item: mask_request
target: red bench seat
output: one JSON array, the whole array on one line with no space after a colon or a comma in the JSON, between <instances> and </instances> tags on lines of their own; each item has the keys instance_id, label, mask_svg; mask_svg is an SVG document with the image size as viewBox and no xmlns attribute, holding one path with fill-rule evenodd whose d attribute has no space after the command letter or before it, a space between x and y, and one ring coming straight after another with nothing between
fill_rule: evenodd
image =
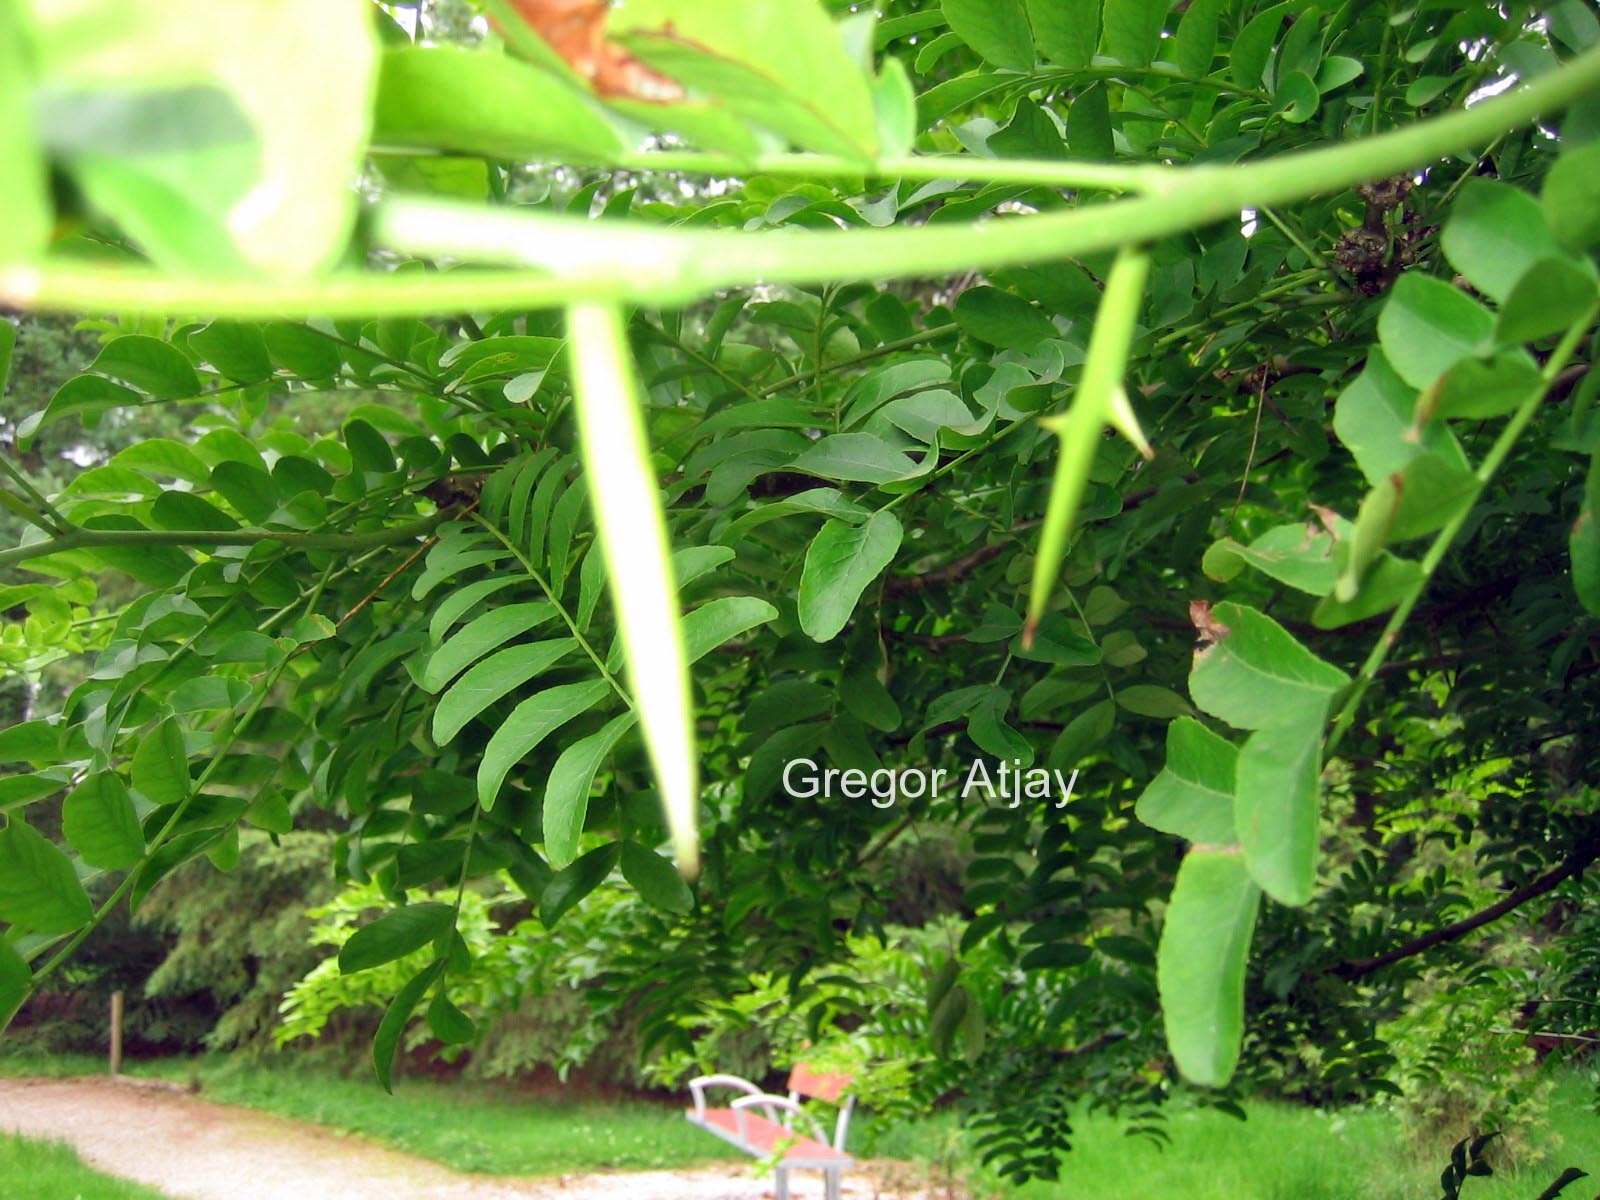
<instances>
[{"instance_id":1,"label":"red bench seat","mask_svg":"<svg viewBox=\"0 0 1600 1200\"><path fill-rule=\"evenodd\" d=\"M686 1117L693 1123L757 1157L766 1157L774 1153L780 1144L789 1143L783 1154L783 1161L789 1165L807 1167L843 1166L851 1163L851 1156L812 1138L804 1136L778 1123L748 1111L741 1113L729 1108L707 1108L702 1115L692 1109L686 1111Z\"/></svg>"}]
</instances>

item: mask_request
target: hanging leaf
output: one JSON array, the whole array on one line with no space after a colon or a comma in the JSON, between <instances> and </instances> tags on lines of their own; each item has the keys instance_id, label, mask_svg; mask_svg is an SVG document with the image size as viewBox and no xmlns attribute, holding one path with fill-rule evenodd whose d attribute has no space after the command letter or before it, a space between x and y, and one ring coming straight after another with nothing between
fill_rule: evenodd
<instances>
[{"instance_id":1,"label":"hanging leaf","mask_svg":"<svg viewBox=\"0 0 1600 1200\"><path fill-rule=\"evenodd\" d=\"M433 718L432 736L436 745L445 746L470 722L511 692L536 678L577 648L577 642L569 637L515 646L497 652L468 669L441 697Z\"/></svg>"},{"instance_id":2,"label":"hanging leaf","mask_svg":"<svg viewBox=\"0 0 1600 1200\"><path fill-rule=\"evenodd\" d=\"M132 800L120 776L110 772L100 772L88 778L65 799L62 809L62 831L68 842L90 865L110 870L125 869L135 864L144 855L145 841Z\"/></svg>"},{"instance_id":3,"label":"hanging leaf","mask_svg":"<svg viewBox=\"0 0 1600 1200\"><path fill-rule=\"evenodd\" d=\"M611 685L603 679L552 687L519 704L496 731L484 750L477 777L479 803L487 810L492 809L509 771L558 728L590 709L611 693Z\"/></svg>"},{"instance_id":4,"label":"hanging leaf","mask_svg":"<svg viewBox=\"0 0 1600 1200\"><path fill-rule=\"evenodd\" d=\"M386 1092L392 1092L392 1070L401 1035L423 996L445 969L445 961L439 960L426 967L405 984L386 1008L373 1042L372 1057L376 1078Z\"/></svg>"},{"instance_id":5,"label":"hanging leaf","mask_svg":"<svg viewBox=\"0 0 1600 1200\"><path fill-rule=\"evenodd\" d=\"M543 825L545 852L552 867L562 871L575 860L587 812L590 791L600 766L622 736L636 724L636 715L630 711L614 718L599 731L569 745L557 759L547 779L543 804Z\"/></svg>"},{"instance_id":6,"label":"hanging leaf","mask_svg":"<svg viewBox=\"0 0 1600 1200\"><path fill-rule=\"evenodd\" d=\"M687 913L693 906L694 898L692 893L669 861L646 847L628 840L621 845L620 864L623 876L640 894L645 901L654 907L673 913Z\"/></svg>"},{"instance_id":7,"label":"hanging leaf","mask_svg":"<svg viewBox=\"0 0 1600 1200\"><path fill-rule=\"evenodd\" d=\"M898 551L905 531L894 514L881 510L859 526L836 520L827 522L808 548L801 577L798 601L801 626L807 635L820 642L830 641L849 621L863 592L887 567Z\"/></svg>"},{"instance_id":8,"label":"hanging leaf","mask_svg":"<svg viewBox=\"0 0 1600 1200\"><path fill-rule=\"evenodd\" d=\"M82 927L92 916L92 905L68 857L13 813L0 831L0 920L7 920L20 930L49 935L68 934Z\"/></svg>"},{"instance_id":9,"label":"hanging leaf","mask_svg":"<svg viewBox=\"0 0 1600 1200\"><path fill-rule=\"evenodd\" d=\"M1168 1045L1183 1076L1201 1086L1222 1086L1229 1081L1237 1064L1243 1035L1244 977L1260 896L1237 850L1194 848L1184 858L1168 905L1157 958L1157 978Z\"/></svg>"},{"instance_id":10,"label":"hanging leaf","mask_svg":"<svg viewBox=\"0 0 1600 1200\"><path fill-rule=\"evenodd\" d=\"M1195 666L1189 681L1191 695L1199 708L1239 728L1260 729L1325 712L1332 696L1349 682L1347 674L1314 655L1272 619L1255 610L1235 603L1221 603L1212 608L1212 619L1225 631L1216 644L1197 652Z\"/></svg>"},{"instance_id":11,"label":"hanging leaf","mask_svg":"<svg viewBox=\"0 0 1600 1200\"><path fill-rule=\"evenodd\" d=\"M1238 754L1233 819L1249 873L1260 887L1281 904L1304 905L1313 895L1320 828L1319 809L1323 714L1312 710L1299 717L1262 728L1249 737Z\"/></svg>"},{"instance_id":12,"label":"hanging leaf","mask_svg":"<svg viewBox=\"0 0 1600 1200\"><path fill-rule=\"evenodd\" d=\"M338 958L341 973L347 974L372 968L401 958L435 942L454 922L454 910L451 905L440 903L418 903L391 910L376 920L356 930L341 948Z\"/></svg>"},{"instance_id":13,"label":"hanging leaf","mask_svg":"<svg viewBox=\"0 0 1600 1200\"><path fill-rule=\"evenodd\" d=\"M1226 846L1236 843L1234 816L1235 773L1238 754L1236 747L1192 718L1182 717L1168 725L1165 765L1137 800L1135 812L1139 819L1153 828L1208 846Z\"/></svg>"}]
</instances>

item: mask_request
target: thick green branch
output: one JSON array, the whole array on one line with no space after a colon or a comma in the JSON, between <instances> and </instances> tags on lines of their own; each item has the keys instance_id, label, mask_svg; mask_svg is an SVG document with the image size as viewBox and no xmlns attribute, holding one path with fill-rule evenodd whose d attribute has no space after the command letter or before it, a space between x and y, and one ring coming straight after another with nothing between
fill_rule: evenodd
<instances>
[{"instance_id":1,"label":"thick green branch","mask_svg":"<svg viewBox=\"0 0 1600 1200\"><path fill-rule=\"evenodd\" d=\"M1135 198L1063 212L961 225L845 231L788 230L760 233L643 228L621 221L601 223L455 205L394 202L379 210L379 229L389 244L410 252L529 264L535 271L347 275L308 281L171 279L149 271L54 263L0 269L0 305L81 312L201 312L241 318L313 313L329 316L395 316L482 309L555 306L588 299L679 306L720 288L762 281L800 284L952 273L1048 261L1144 242L1233 217L1243 208L1287 204L1411 169L1489 141L1600 89L1600 46L1524 86L1481 104L1368 139L1290 154L1242 166L1181 168L1160 173L1156 191ZM960 175L977 166L940 160L939 175Z\"/></svg>"},{"instance_id":2,"label":"thick green branch","mask_svg":"<svg viewBox=\"0 0 1600 1200\"><path fill-rule=\"evenodd\" d=\"M33 542L0 552L0 566L67 551L103 547L137 547L170 546L197 548L249 545L265 542L276 542L299 549L356 550L405 542L432 532L449 514L439 513L404 525L365 533L342 534L264 530L214 531L126 530L100 530L78 529L58 537Z\"/></svg>"}]
</instances>

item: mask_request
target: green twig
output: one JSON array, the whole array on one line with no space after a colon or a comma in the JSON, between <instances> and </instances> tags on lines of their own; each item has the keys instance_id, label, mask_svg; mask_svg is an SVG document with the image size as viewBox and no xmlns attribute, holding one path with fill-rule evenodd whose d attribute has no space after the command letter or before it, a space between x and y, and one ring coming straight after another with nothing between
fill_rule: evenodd
<instances>
[{"instance_id":1,"label":"green twig","mask_svg":"<svg viewBox=\"0 0 1600 1200\"><path fill-rule=\"evenodd\" d=\"M341 534L267 530L212 531L206 530L106 530L76 529L59 537L33 542L0 552L0 566L67 551L103 547L146 547L169 546L199 548L254 545L265 542L275 542L298 549L355 550L400 543L431 533L450 514L441 512L405 525L364 533Z\"/></svg>"},{"instance_id":2,"label":"green twig","mask_svg":"<svg viewBox=\"0 0 1600 1200\"><path fill-rule=\"evenodd\" d=\"M720 288L761 281L803 284L987 270L1066 258L1157 239L1234 216L1245 208L1291 203L1391 175L1479 145L1600 89L1600 47L1592 48L1520 88L1474 106L1354 142L1330 145L1236 166L1201 166L1162 171L1158 190L1133 198L1061 212L972 224L844 231L782 230L759 234L645 227L622 221L599 222L438 202L391 201L377 211L378 232L388 244L409 252L528 264L535 270L356 274L301 281L173 278L148 270L59 262L0 268L0 305L79 312L206 312L225 317L261 318L308 312L329 316L402 316L480 309L561 306L588 301L679 306ZM941 178L964 164L940 165Z\"/></svg>"},{"instance_id":3,"label":"green twig","mask_svg":"<svg viewBox=\"0 0 1600 1200\"><path fill-rule=\"evenodd\" d=\"M1356 712L1364 696L1395 644L1406 622L1476 505L1463 506L1439 531L1420 564L1420 578L1397 607L1362 666L1335 719L1325 750L1330 758L1352 726ZM1511 452L1518 438L1533 418L1550 389L1582 341L1584 335L1600 313L1600 304L1594 305L1570 327L1542 369L1543 386L1527 398L1512 415L1476 471L1477 494L1481 494Z\"/></svg>"}]
</instances>

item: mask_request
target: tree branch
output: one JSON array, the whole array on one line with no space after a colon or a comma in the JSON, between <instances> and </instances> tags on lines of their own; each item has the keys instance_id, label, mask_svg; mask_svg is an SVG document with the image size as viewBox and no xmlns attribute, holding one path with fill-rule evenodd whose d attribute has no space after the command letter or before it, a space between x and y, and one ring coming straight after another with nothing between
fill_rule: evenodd
<instances>
[{"instance_id":1,"label":"tree branch","mask_svg":"<svg viewBox=\"0 0 1600 1200\"><path fill-rule=\"evenodd\" d=\"M1527 902L1551 891L1568 879L1581 875L1589 865L1600 859L1600 836L1583 843L1561 864L1527 885L1510 893L1498 902L1466 918L1434 930L1377 956L1343 961L1330 968L1328 972L1347 981L1353 981L1437 946L1455 941L1511 912Z\"/></svg>"},{"instance_id":2,"label":"tree branch","mask_svg":"<svg viewBox=\"0 0 1600 1200\"><path fill-rule=\"evenodd\" d=\"M166 546L201 548L249 545L265 542L276 542L303 549L351 550L401 543L430 533L453 513L442 511L408 524L366 533L343 534L269 530L212 531L206 530L101 530L79 529L61 536L25 544L0 552L0 566L77 549Z\"/></svg>"}]
</instances>

